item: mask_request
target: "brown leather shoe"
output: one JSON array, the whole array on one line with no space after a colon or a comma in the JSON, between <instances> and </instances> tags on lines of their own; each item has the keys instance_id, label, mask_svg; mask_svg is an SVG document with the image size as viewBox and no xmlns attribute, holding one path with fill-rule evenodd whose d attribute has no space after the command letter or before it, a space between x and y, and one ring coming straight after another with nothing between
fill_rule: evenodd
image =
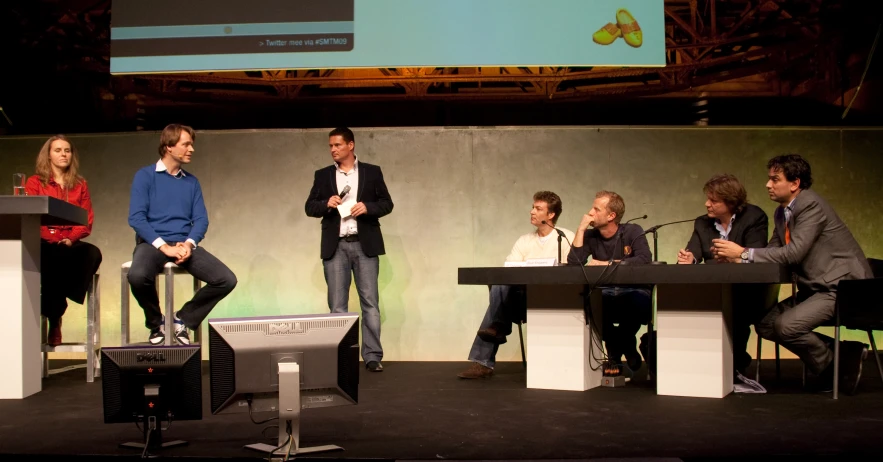
<instances>
[{"instance_id":1,"label":"brown leather shoe","mask_svg":"<svg viewBox=\"0 0 883 462\"><path fill-rule=\"evenodd\" d=\"M469 379L474 379L487 378L493 375L493 369L482 365L478 363L472 363L469 368L458 374L458 378Z\"/></svg>"}]
</instances>

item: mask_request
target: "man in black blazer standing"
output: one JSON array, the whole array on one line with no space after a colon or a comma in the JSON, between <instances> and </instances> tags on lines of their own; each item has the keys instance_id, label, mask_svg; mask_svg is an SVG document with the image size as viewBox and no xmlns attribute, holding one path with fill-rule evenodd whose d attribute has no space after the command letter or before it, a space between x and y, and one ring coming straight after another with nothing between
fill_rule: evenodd
<instances>
[{"instance_id":1,"label":"man in black blazer standing","mask_svg":"<svg viewBox=\"0 0 883 462\"><path fill-rule=\"evenodd\" d=\"M686 247L678 252L678 264L718 263L712 251L713 239L724 239L743 247L758 248L766 247L768 240L768 217L760 207L747 203L747 191L735 176L728 174L714 175L703 187L706 198L705 206L708 213L697 218L694 224L694 231ZM746 351L750 335L750 326L774 303L778 293L778 285L752 284L740 286L733 294L733 337L734 369L744 374L751 361L751 355Z\"/></svg>"},{"instance_id":2,"label":"man in black blazer standing","mask_svg":"<svg viewBox=\"0 0 883 462\"><path fill-rule=\"evenodd\" d=\"M348 128L336 128L329 133L329 147L334 164L316 171L312 188L305 204L305 211L308 216L322 219L321 254L328 291L328 304L331 312L347 312L351 280L354 275L362 312L362 357L369 371L380 372L383 368L381 361L383 354L380 338L381 321L379 307L379 292L378 288L379 256L386 253L378 219L392 212L393 204L379 166L358 161L354 151L355 145L353 132Z\"/></svg>"}]
</instances>

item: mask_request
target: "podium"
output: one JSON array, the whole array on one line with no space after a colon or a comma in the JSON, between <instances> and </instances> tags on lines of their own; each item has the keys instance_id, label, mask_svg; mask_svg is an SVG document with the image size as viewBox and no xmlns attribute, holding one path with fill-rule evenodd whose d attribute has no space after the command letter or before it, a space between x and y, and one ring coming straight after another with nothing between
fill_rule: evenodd
<instances>
[{"instance_id":1,"label":"podium","mask_svg":"<svg viewBox=\"0 0 883 462\"><path fill-rule=\"evenodd\" d=\"M657 285L657 395L722 398L733 391L732 293L743 284L777 284L791 282L786 265L766 264L620 265L615 270L607 269L604 286L633 285ZM483 268L458 268L458 283L465 285L527 285L527 344L528 348L527 387L563 390L586 390L600 385L601 371L597 369L597 360L589 355L591 342L600 341L596 333L586 325L582 293L586 284L597 281L606 267L588 267L565 266L561 267ZM593 326L601 326L600 287L592 292Z\"/></svg>"},{"instance_id":2,"label":"podium","mask_svg":"<svg viewBox=\"0 0 883 462\"><path fill-rule=\"evenodd\" d=\"M4 334L0 336L0 353L4 358L4 380L0 381L0 399L21 399L41 391L42 368L40 345L40 291L41 287L40 266L40 225L87 225L87 210L61 200L47 196L0 196L0 293L4 294L4 305L0 312L0 325L5 327Z\"/></svg>"}]
</instances>

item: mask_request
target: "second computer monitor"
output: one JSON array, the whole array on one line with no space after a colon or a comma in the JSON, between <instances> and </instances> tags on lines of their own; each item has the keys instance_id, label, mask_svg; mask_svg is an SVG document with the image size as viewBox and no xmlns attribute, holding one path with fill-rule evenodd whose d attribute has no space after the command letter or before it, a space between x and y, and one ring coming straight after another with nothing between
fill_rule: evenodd
<instances>
[{"instance_id":1,"label":"second computer monitor","mask_svg":"<svg viewBox=\"0 0 883 462\"><path fill-rule=\"evenodd\" d=\"M246 412L278 411L278 393L279 363L297 363L300 371L300 395L302 408L327 407L358 403L359 361L359 314L330 313L328 314L215 319L209 320L209 338L211 385L211 413Z\"/></svg>"}]
</instances>

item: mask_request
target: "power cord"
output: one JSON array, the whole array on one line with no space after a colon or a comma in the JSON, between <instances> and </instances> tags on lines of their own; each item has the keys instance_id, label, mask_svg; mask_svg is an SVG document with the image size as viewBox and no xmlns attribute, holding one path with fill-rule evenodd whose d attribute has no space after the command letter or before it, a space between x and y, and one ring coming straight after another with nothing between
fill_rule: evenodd
<instances>
[{"instance_id":1,"label":"power cord","mask_svg":"<svg viewBox=\"0 0 883 462\"><path fill-rule=\"evenodd\" d=\"M587 324L590 328L590 356L594 362L599 365L596 367L590 363L590 369L595 372L603 367L603 363L608 360L603 347L602 341L597 334L599 330L591 310L591 296L593 292L602 282L606 273L613 265L612 259L593 283L587 272L585 263L579 262L580 267L586 281L586 289L583 294L584 298L584 316ZM600 356L596 353L600 351Z\"/></svg>"},{"instance_id":2,"label":"power cord","mask_svg":"<svg viewBox=\"0 0 883 462\"><path fill-rule=\"evenodd\" d=\"M168 425L165 429L161 428L162 431L167 431L171 428L173 419L173 415L170 411L167 416L168 418ZM143 433L143 429L140 425L140 423L137 419L134 423L136 427L139 431ZM138 416L140 417L138 418L142 417L144 416Z\"/></svg>"},{"instance_id":3,"label":"power cord","mask_svg":"<svg viewBox=\"0 0 883 462\"><path fill-rule=\"evenodd\" d=\"M141 458L144 459L149 458L151 457L149 453L148 452L150 437L152 433L152 431L148 431L145 443L145 445L141 454Z\"/></svg>"},{"instance_id":4,"label":"power cord","mask_svg":"<svg viewBox=\"0 0 883 462\"><path fill-rule=\"evenodd\" d=\"M285 458L282 460L286 461L290 460L292 446L294 441L294 439L292 435L291 429L289 423L288 432L289 438L289 443Z\"/></svg>"},{"instance_id":5,"label":"power cord","mask_svg":"<svg viewBox=\"0 0 883 462\"><path fill-rule=\"evenodd\" d=\"M272 462L272 458L274 454L278 451L282 449L287 445L289 446L288 451L284 460L288 460L289 455L291 447L291 443L293 443L291 423L289 420L286 424L286 429L288 436L285 442L279 446L275 448L268 454L267 459L268 462Z\"/></svg>"},{"instance_id":6,"label":"power cord","mask_svg":"<svg viewBox=\"0 0 883 462\"><path fill-rule=\"evenodd\" d=\"M588 305L587 300L590 300L591 291L593 286L585 269L585 264L579 264L589 287L587 296L584 291L584 297L590 298L584 298L584 316L586 321L586 325L590 325L590 357L600 365L597 369L590 364L590 368L595 371L601 368L604 361L606 361L606 356L600 340L596 334L598 330L590 309L585 309ZM555 226L544 220L541 223L551 228L567 241L571 249L573 249L573 243L567 238L566 234ZM595 357L595 345L602 354L602 358ZM601 277L605 274L603 271ZM559 261L559 264L563 263ZM600 279L595 284L601 280Z\"/></svg>"},{"instance_id":7,"label":"power cord","mask_svg":"<svg viewBox=\"0 0 883 462\"><path fill-rule=\"evenodd\" d=\"M270 436L266 435L266 431L270 429L277 428L278 430L278 425L271 425L262 429L262 430L261 434L263 438L274 438L274 436Z\"/></svg>"},{"instance_id":8,"label":"power cord","mask_svg":"<svg viewBox=\"0 0 883 462\"><path fill-rule=\"evenodd\" d=\"M253 397L250 395L246 398L248 405L248 410L250 419L253 423L258 425L270 422L274 420L278 420L278 416L267 419L266 420L258 421L255 420L252 413L252 401Z\"/></svg>"}]
</instances>

